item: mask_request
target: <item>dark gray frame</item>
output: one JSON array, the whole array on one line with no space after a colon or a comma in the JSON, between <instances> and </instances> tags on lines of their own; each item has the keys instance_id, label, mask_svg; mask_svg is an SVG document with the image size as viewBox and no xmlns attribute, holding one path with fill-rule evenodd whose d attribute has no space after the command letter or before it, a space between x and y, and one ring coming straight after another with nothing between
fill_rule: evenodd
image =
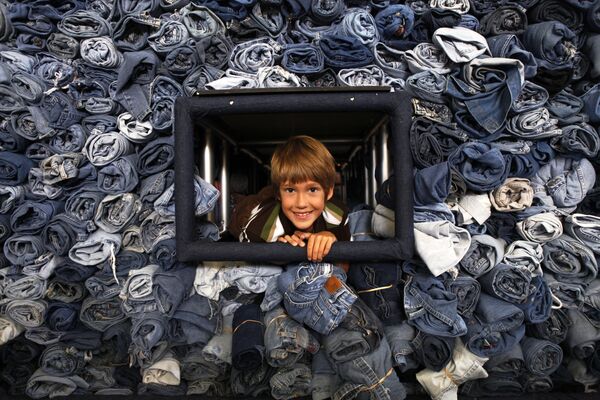
<instances>
[{"instance_id":1,"label":"dark gray frame","mask_svg":"<svg viewBox=\"0 0 600 400\"><path fill-rule=\"evenodd\" d=\"M203 242L194 237L194 200L193 186L194 164L194 140L200 128L204 128L211 116L242 113L315 112L341 112L374 111L387 114L391 143L389 149L392 155L396 191L395 196L395 238L378 241L350 242L335 242L325 261L393 261L410 259L414 252L413 221L413 177L409 135L412 112L410 97L406 92L396 92L382 91L382 87L368 88L336 88L326 89L304 88L277 90L267 89L209 92L205 96L181 97L176 99L174 128L175 140L175 188L177 259L184 262L197 261L243 260L250 262L293 262L306 261L306 249L295 247L282 243Z\"/></svg>"}]
</instances>

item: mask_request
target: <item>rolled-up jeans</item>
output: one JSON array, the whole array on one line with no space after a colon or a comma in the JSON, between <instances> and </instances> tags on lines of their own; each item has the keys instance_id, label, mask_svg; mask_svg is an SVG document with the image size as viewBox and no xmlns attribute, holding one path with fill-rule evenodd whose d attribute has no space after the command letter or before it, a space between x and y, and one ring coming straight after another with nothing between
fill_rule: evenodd
<instances>
[{"instance_id":1,"label":"rolled-up jeans","mask_svg":"<svg viewBox=\"0 0 600 400\"><path fill-rule=\"evenodd\" d=\"M458 386L468 381L478 379L486 378L488 375L483 365L488 359L484 357L477 356L469 351L460 339L456 339L456 344L449 365L443 370L438 372L427 369L421 371L416 375L417 379L433 400L448 400L457 398Z\"/></svg>"},{"instance_id":2,"label":"rolled-up jeans","mask_svg":"<svg viewBox=\"0 0 600 400\"><path fill-rule=\"evenodd\" d=\"M596 255L600 254L600 217L593 215L589 215L576 213L568 216L565 220L565 232L585 245L593 251Z\"/></svg>"},{"instance_id":3,"label":"rolled-up jeans","mask_svg":"<svg viewBox=\"0 0 600 400\"><path fill-rule=\"evenodd\" d=\"M328 334L339 325L348 312L352 304L356 300L356 296L345 283L346 275L342 270L328 263L305 263L292 267L278 277L278 290L283 293L285 309L290 316L299 322L303 322L316 331L323 334Z\"/></svg>"},{"instance_id":4,"label":"rolled-up jeans","mask_svg":"<svg viewBox=\"0 0 600 400\"><path fill-rule=\"evenodd\" d=\"M111 234L100 229L89 236L85 241L76 243L69 252L69 258L75 262L84 265L97 265L109 258L112 254L116 254L120 248L121 242L121 236L117 234Z\"/></svg>"},{"instance_id":5,"label":"rolled-up jeans","mask_svg":"<svg viewBox=\"0 0 600 400\"><path fill-rule=\"evenodd\" d=\"M267 362L274 367L289 367L296 363L307 351L312 354L316 353L320 347L319 342L315 339L311 333L294 320L287 315L282 307L278 307L265 314L265 323L266 327L264 341L266 350Z\"/></svg>"},{"instance_id":6,"label":"rolled-up jeans","mask_svg":"<svg viewBox=\"0 0 600 400\"><path fill-rule=\"evenodd\" d=\"M298 363L287 367L279 368L275 374L270 378L271 394L276 399L286 399L300 397L308 395L311 393L311 389L312 373L310 367L300 363Z\"/></svg>"},{"instance_id":7,"label":"rolled-up jeans","mask_svg":"<svg viewBox=\"0 0 600 400\"><path fill-rule=\"evenodd\" d=\"M567 235L563 235L545 244L543 249L544 253L544 259L543 264L546 269L553 273L554 277L561 282L588 285L595 279L598 274L598 266L593 252L585 245Z\"/></svg>"},{"instance_id":8,"label":"rolled-up jeans","mask_svg":"<svg viewBox=\"0 0 600 400\"><path fill-rule=\"evenodd\" d=\"M500 263L487 273L479 278L483 290L487 293L493 296L512 303L519 304L525 303L531 294L535 291L535 286L531 283L532 277L530 272L523 268Z\"/></svg>"},{"instance_id":9,"label":"rolled-up jeans","mask_svg":"<svg viewBox=\"0 0 600 400\"><path fill-rule=\"evenodd\" d=\"M76 375L59 377L48 374L42 371L42 369L38 369L30 378L27 384L26 393L29 397L36 399L40 399L48 396L53 397L64 396L68 396L74 393L85 393L89 386L85 380Z\"/></svg>"},{"instance_id":10,"label":"rolled-up jeans","mask_svg":"<svg viewBox=\"0 0 600 400\"><path fill-rule=\"evenodd\" d=\"M497 355L505 351L521 340L525 333L524 318L523 312L518 308L512 304L495 298L489 295L482 293L473 318L468 322L468 331L465 340L467 348L474 353L485 357Z\"/></svg>"},{"instance_id":11,"label":"rolled-up jeans","mask_svg":"<svg viewBox=\"0 0 600 400\"><path fill-rule=\"evenodd\" d=\"M48 306L47 302L43 300L11 300L6 307L6 316L15 322L27 328L33 328L41 326L45 321L46 314Z\"/></svg>"},{"instance_id":12,"label":"rolled-up jeans","mask_svg":"<svg viewBox=\"0 0 600 400\"><path fill-rule=\"evenodd\" d=\"M458 300L456 295L445 288L443 282L433 277L422 273L414 276L409 276L405 285L404 292L404 306L409 322L424 332L429 334L447 337L463 336L467 331L467 327L463 318L458 315Z\"/></svg>"},{"instance_id":13,"label":"rolled-up jeans","mask_svg":"<svg viewBox=\"0 0 600 400\"><path fill-rule=\"evenodd\" d=\"M563 234L563 227L561 221L552 213L540 213L518 222L516 226L518 234L526 240L541 243L545 243L554 240Z\"/></svg>"},{"instance_id":14,"label":"rolled-up jeans","mask_svg":"<svg viewBox=\"0 0 600 400\"><path fill-rule=\"evenodd\" d=\"M521 342L526 368L532 373L538 375L550 375L562 364L563 354L561 347L552 342L529 337L524 337Z\"/></svg>"}]
</instances>

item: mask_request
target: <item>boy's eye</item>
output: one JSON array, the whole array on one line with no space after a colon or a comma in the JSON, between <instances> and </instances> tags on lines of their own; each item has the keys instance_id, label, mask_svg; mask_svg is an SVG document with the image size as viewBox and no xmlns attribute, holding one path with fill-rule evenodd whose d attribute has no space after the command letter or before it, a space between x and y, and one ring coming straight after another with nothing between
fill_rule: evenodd
<instances>
[{"instance_id":1,"label":"boy's eye","mask_svg":"<svg viewBox=\"0 0 600 400\"><path fill-rule=\"evenodd\" d=\"M317 187L313 187L308 190L312 193L315 193L319 191L319 188Z\"/></svg>"},{"instance_id":2,"label":"boy's eye","mask_svg":"<svg viewBox=\"0 0 600 400\"><path fill-rule=\"evenodd\" d=\"M287 193L293 193L294 191L294 189L289 187L288 188L284 188L284 191Z\"/></svg>"}]
</instances>

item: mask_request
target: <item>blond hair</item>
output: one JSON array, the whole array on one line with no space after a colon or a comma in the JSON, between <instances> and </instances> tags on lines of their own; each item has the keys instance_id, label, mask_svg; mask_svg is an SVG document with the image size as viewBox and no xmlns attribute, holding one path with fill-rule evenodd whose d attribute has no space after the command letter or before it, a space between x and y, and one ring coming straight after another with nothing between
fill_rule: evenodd
<instances>
[{"instance_id":1,"label":"blond hair","mask_svg":"<svg viewBox=\"0 0 600 400\"><path fill-rule=\"evenodd\" d=\"M288 182L293 184L311 180L317 182L326 190L333 189L336 175L335 166L335 160L327 148L319 141L309 136L304 135L290 137L287 142L278 146L273 154L271 161L271 180L277 191L280 185Z\"/></svg>"}]
</instances>

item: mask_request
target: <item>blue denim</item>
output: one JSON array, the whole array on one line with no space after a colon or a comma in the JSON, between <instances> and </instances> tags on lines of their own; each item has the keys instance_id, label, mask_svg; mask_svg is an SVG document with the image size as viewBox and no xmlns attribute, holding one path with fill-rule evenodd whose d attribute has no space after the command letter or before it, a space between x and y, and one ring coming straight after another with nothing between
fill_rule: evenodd
<instances>
[{"instance_id":1,"label":"blue denim","mask_svg":"<svg viewBox=\"0 0 600 400\"><path fill-rule=\"evenodd\" d=\"M524 318L523 312L518 308L512 304L495 298L484 293L482 293L474 314L473 318L469 319L467 324L468 330L464 340L468 349L475 354L482 357L488 357L500 354L508 350L522 339L525 333Z\"/></svg>"},{"instance_id":2,"label":"blue denim","mask_svg":"<svg viewBox=\"0 0 600 400\"><path fill-rule=\"evenodd\" d=\"M325 65L335 68L356 68L368 65L372 63L374 58L373 54L369 48L360 42L357 38L332 34L328 34L320 40L319 45L324 55Z\"/></svg>"},{"instance_id":3,"label":"blue denim","mask_svg":"<svg viewBox=\"0 0 600 400\"><path fill-rule=\"evenodd\" d=\"M287 270L277 277L278 289L283 295L285 308L288 314L298 322L302 322L321 334L328 334L340 324L348 312L357 297L345 283L346 274L339 268L327 263L304 263L296 266L290 266Z\"/></svg>"},{"instance_id":4,"label":"blue denim","mask_svg":"<svg viewBox=\"0 0 600 400\"><path fill-rule=\"evenodd\" d=\"M506 163L506 157L498 150L486 144L473 142L462 145L449 155L448 160L449 164L456 170L465 181L468 188L474 191L480 192L484 192L492 190L498 187L506 180L509 170Z\"/></svg>"},{"instance_id":5,"label":"blue denim","mask_svg":"<svg viewBox=\"0 0 600 400\"><path fill-rule=\"evenodd\" d=\"M400 38L406 38L412 31L415 20L415 16L413 10L409 7L405 5L394 4L384 8L376 14L375 20L380 33L385 41L386 40Z\"/></svg>"},{"instance_id":6,"label":"blue denim","mask_svg":"<svg viewBox=\"0 0 600 400\"><path fill-rule=\"evenodd\" d=\"M524 78L523 65L517 60L491 58L489 59L476 59L463 66L462 70L449 76L447 90L448 95L463 102L476 121L489 133L497 132L501 128L511 106L520 93Z\"/></svg>"},{"instance_id":7,"label":"blue denim","mask_svg":"<svg viewBox=\"0 0 600 400\"><path fill-rule=\"evenodd\" d=\"M522 36L522 40L524 47L534 55L539 66L549 70L558 70L572 67L574 51L574 41L576 36L567 26L557 21L547 21L529 25Z\"/></svg>"},{"instance_id":8,"label":"blue denim","mask_svg":"<svg viewBox=\"0 0 600 400\"><path fill-rule=\"evenodd\" d=\"M446 337L455 337L464 335L467 331L467 327L462 317L458 315L458 299L456 295L446 289L443 282L428 274L419 273L413 276L409 276L404 287L404 309L410 324L422 331L429 334Z\"/></svg>"},{"instance_id":9,"label":"blue denim","mask_svg":"<svg viewBox=\"0 0 600 400\"><path fill-rule=\"evenodd\" d=\"M7 152L0 152L0 185L16 186L25 183L30 169L33 167L33 162L24 156L19 154Z\"/></svg>"},{"instance_id":10,"label":"blue denim","mask_svg":"<svg viewBox=\"0 0 600 400\"><path fill-rule=\"evenodd\" d=\"M324 67L324 57L320 48L310 44L294 44L290 45L286 45L281 63L284 68L289 71L300 74L307 74L320 72Z\"/></svg>"},{"instance_id":11,"label":"blue denim","mask_svg":"<svg viewBox=\"0 0 600 400\"><path fill-rule=\"evenodd\" d=\"M151 51L146 50L137 52L129 52L125 53L123 62L119 70L118 80L116 82L114 98L138 120L144 120L150 112L150 107L147 86L155 77L159 61L158 57Z\"/></svg>"}]
</instances>

